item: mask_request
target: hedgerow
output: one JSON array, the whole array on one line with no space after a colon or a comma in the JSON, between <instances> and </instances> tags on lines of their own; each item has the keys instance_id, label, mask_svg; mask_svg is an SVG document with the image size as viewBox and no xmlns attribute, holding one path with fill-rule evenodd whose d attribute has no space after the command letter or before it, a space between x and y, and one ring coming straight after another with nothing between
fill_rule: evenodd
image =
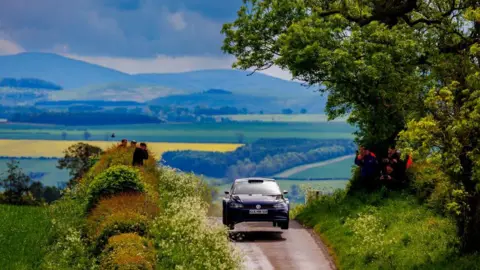
<instances>
[{"instance_id":1,"label":"hedgerow","mask_svg":"<svg viewBox=\"0 0 480 270\"><path fill-rule=\"evenodd\" d=\"M115 270L133 270L137 269L142 270L153 270L155 266L155 251L152 242L134 233L127 233L114 236L110 238L101 257L100 262L101 269L108 270L110 269Z\"/></svg>"},{"instance_id":2,"label":"hedgerow","mask_svg":"<svg viewBox=\"0 0 480 270\"><path fill-rule=\"evenodd\" d=\"M116 165L109 168L104 172L98 175L89 185L87 191L88 196L87 211L91 209L102 197L109 196L124 192L141 192L145 191L145 186L139 174L138 170L122 165Z\"/></svg>"},{"instance_id":3,"label":"hedgerow","mask_svg":"<svg viewBox=\"0 0 480 270\"><path fill-rule=\"evenodd\" d=\"M212 223L207 217L207 211L212 200L212 190L205 182L191 174L179 174L168 168L159 168L155 160L151 158L141 168L134 168L130 166L133 148L111 148L105 152L92 168L84 176L73 189L67 191L64 197L52 207L55 234L50 251L41 267L46 269L238 269L240 265L240 258L229 242L227 232L223 226Z\"/></svg>"}]
</instances>

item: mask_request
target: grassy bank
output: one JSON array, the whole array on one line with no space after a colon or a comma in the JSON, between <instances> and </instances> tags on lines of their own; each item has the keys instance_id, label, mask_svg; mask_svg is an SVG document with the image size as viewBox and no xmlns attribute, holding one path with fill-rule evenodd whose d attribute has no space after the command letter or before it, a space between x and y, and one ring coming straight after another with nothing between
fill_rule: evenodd
<instances>
[{"instance_id":1,"label":"grassy bank","mask_svg":"<svg viewBox=\"0 0 480 270\"><path fill-rule=\"evenodd\" d=\"M464 256L459 256L457 246L458 242L453 221L447 217L439 216L425 206L419 204L413 196L403 193L382 191L372 194L358 194L346 196L344 191L339 191L332 196L323 196L307 205L298 207L295 211L296 218L319 233L333 252L337 260L337 264L340 269L465 269L480 269L480 256L476 255Z\"/></svg>"},{"instance_id":2,"label":"grassy bank","mask_svg":"<svg viewBox=\"0 0 480 270\"><path fill-rule=\"evenodd\" d=\"M4 270L11 270L34 269L38 268L47 251L48 243L51 232L51 221L48 215L48 208L37 207L0 205L0 268Z\"/></svg>"}]
</instances>

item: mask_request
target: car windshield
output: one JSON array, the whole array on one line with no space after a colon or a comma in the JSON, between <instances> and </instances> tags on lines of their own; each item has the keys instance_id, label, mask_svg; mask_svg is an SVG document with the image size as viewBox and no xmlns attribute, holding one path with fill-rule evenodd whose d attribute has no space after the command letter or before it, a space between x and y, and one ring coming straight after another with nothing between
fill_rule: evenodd
<instances>
[{"instance_id":1,"label":"car windshield","mask_svg":"<svg viewBox=\"0 0 480 270\"><path fill-rule=\"evenodd\" d=\"M282 194L278 186L275 182L274 182L252 183L244 182L246 183L239 183L234 186L233 194L239 195L244 194L249 194L274 195L278 195Z\"/></svg>"}]
</instances>

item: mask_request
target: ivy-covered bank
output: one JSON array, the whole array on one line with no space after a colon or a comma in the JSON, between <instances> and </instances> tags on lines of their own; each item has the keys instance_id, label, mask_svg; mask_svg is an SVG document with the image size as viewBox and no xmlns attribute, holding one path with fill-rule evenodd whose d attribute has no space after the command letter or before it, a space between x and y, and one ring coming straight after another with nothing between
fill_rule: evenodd
<instances>
[{"instance_id":1,"label":"ivy-covered bank","mask_svg":"<svg viewBox=\"0 0 480 270\"><path fill-rule=\"evenodd\" d=\"M223 226L212 224L206 216L211 200L211 189L200 179L190 174L178 174L167 168L158 168L156 160L150 158L143 167L133 167L129 166L133 152L133 148L121 148L115 147L106 151L91 169L72 189L67 191L62 199L51 206L53 229L52 245L41 266L43 269L238 269L240 264L240 256L229 243L227 230Z\"/></svg>"}]
</instances>

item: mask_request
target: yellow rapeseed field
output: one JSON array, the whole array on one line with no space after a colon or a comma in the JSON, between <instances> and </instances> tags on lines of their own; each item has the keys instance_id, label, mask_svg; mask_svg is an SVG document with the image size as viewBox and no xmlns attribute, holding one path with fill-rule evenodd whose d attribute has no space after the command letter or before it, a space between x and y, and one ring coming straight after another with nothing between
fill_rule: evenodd
<instances>
[{"instance_id":1,"label":"yellow rapeseed field","mask_svg":"<svg viewBox=\"0 0 480 270\"><path fill-rule=\"evenodd\" d=\"M0 156L9 157L63 157L63 151L72 145L80 141L66 141L44 140L0 140ZM236 144L225 144L203 143L179 143L147 142L148 148L158 157L164 152L168 151L183 150L210 151L226 152L235 150L242 145ZM94 141L89 141L86 143L105 149L113 145L118 144L118 142Z\"/></svg>"}]
</instances>

